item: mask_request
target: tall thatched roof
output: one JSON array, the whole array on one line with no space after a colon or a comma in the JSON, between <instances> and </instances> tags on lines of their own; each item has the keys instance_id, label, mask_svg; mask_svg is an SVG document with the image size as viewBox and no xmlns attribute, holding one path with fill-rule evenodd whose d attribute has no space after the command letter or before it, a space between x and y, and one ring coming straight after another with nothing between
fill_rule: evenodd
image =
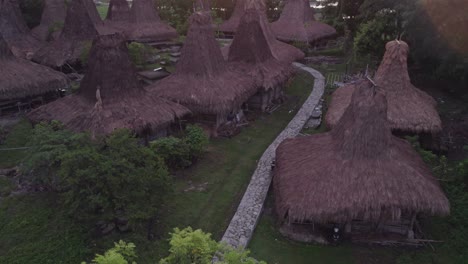
<instances>
[{"instance_id":1,"label":"tall thatched roof","mask_svg":"<svg viewBox=\"0 0 468 264\"><path fill-rule=\"evenodd\" d=\"M411 84L407 66L407 59L409 48L405 42L401 41L390 41L386 46L386 51L375 77L375 83L385 91L388 103L388 119L393 130L398 130L408 132L437 132L441 131L442 127L440 118L436 109L436 103L434 99L424 92L418 89ZM353 85L343 87L334 92L332 99L326 118L327 125L331 127L337 124L339 119L346 110L350 102L352 93L354 89Z\"/></svg>"},{"instance_id":2,"label":"tall thatched roof","mask_svg":"<svg viewBox=\"0 0 468 264\"><path fill-rule=\"evenodd\" d=\"M61 31L61 27L63 27L65 21L66 13L67 8L64 0L45 0L43 12L41 18L41 24L35 27L32 31L33 36L41 40L46 41L55 39L59 36Z\"/></svg>"},{"instance_id":3,"label":"tall thatched roof","mask_svg":"<svg viewBox=\"0 0 468 264\"><path fill-rule=\"evenodd\" d=\"M234 63L238 63L237 67L251 74L257 80L259 85L265 89L273 88L285 82L293 72L289 63L281 62L274 57L274 48L273 43L277 40L271 40L268 36L264 26L262 22L263 18L260 11L254 8L249 8L243 15L238 29L229 51L228 61Z\"/></svg>"},{"instance_id":4,"label":"tall thatched roof","mask_svg":"<svg viewBox=\"0 0 468 264\"><path fill-rule=\"evenodd\" d=\"M278 147L274 180L274 192L277 212L280 218L292 222L312 221L317 223L336 222L341 223L355 219L379 222L380 218L398 220L403 213L421 213L445 215L449 213L449 202L430 170L408 142L392 135L389 123L386 118L387 103L384 95L380 90L376 90L368 80L357 83L352 97L350 106L335 128L330 132L286 140Z\"/></svg>"},{"instance_id":5,"label":"tall thatched roof","mask_svg":"<svg viewBox=\"0 0 468 264\"><path fill-rule=\"evenodd\" d=\"M20 11L19 4L17 0L0 0L0 32L5 40L9 45L13 53L18 57L24 57L28 56L32 54L44 44L38 40L33 37L30 33L30 31L25 22Z\"/></svg>"},{"instance_id":6,"label":"tall thatched roof","mask_svg":"<svg viewBox=\"0 0 468 264\"><path fill-rule=\"evenodd\" d=\"M0 33L0 100L13 99L43 94L47 92L65 88L69 85L68 80L66 76L47 67L36 64L24 59L16 58L11 51L7 43Z\"/></svg>"},{"instance_id":7,"label":"tall thatched roof","mask_svg":"<svg viewBox=\"0 0 468 264\"><path fill-rule=\"evenodd\" d=\"M68 128L75 131L89 131L94 135L107 134L118 128L127 128L140 133L147 130L155 130L172 122L177 118L190 112L184 107L148 93L141 87L137 79L136 70L128 54L128 49L122 35L118 34L97 37L94 41L90 53L88 72L81 83L79 91L75 94L68 96L36 109L29 114L29 118L36 122L46 120L59 120Z\"/></svg>"},{"instance_id":8,"label":"tall thatched roof","mask_svg":"<svg viewBox=\"0 0 468 264\"><path fill-rule=\"evenodd\" d=\"M161 20L153 3L153 1L149 0L134 0L131 9L131 14L130 18L132 25L131 30L127 32L127 34L131 40L139 41L143 42L158 41L170 40L178 37L176 30L163 21Z\"/></svg>"},{"instance_id":9,"label":"tall thatched roof","mask_svg":"<svg viewBox=\"0 0 468 264\"><path fill-rule=\"evenodd\" d=\"M168 77L148 87L152 91L162 96L185 105L192 111L196 113L205 113L209 114L228 113L238 108L251 96L256 93L256 87L252 78L238 71L231 68L225 61L221 53L219 45L215 39L213 30L211 15L207 12L196 12L190 16L189 21L190 25L186 40L181 52L182 54L174 73Z\"/></svg>"},{"instance_id":10,"label":"tall thatched roof","mask_svg":"<svg viewBox=\"0 0 468 264\"><path fill-rule=\"evenodd\" d=\"M336 30L327 24L321 23L315 20L312 8L311 8L308 0L287 0L279 19L275 22L272 23L272 29L277 38L284 41L296 41L310 43L320 39L330 37L336 34Z\"/></svg>"},{"instance_id":11,"label":"tall thatched roof","mask_svg":"<svg viewBox=\"0 0 468 264\"><path fill-rule=\"evenodd\" d=\"M109 34L116 31L106 26L100 18L95 5L92 0L72 0L68 7L64 26L59 38L50 43L43 48L37 51L33 58L33 60L41 64L58 68L63 66L66 64L74 64L79 61L87 45L89 45L94 38L101 34Z\"/></svg>"},{"instance_id":12,"label":"tall thatched roof","mask_svg":"<svg viewBox=\"0 0 468 264\"><path fill-rule=\"evenodd\" d=\"M127 2L126 0L111 0L109 3L108 12L106 17L106 21L107 20L115 22L121 22L119 21L125 22L129 22L130 20L130 7Z\"/></svg>"},{"instance_id":13,"label":"tall thatched roof","mask_svg":"<svg viewBox=\"0 0 468 264\"><path fill-rule=\"evenodd\" d=\"M245 12L248 0L236 0L236 3L233 12L228 20L224 21L219 27L219 31L231 34L236 32L239 25L241 19Z\"/></svg>"},{"instance_id":14,"label":"tall thatched roof","mask_svg":"<svg viewBox=\"0 0 468 264\"><path fill-rule=\"evenodd\" d=\"M282 62L291 63L291 62L303 59L305 55L302 51L297 48L293 46L277 40L271 30L266 14L266 9L264 0L245 0L246 11L243 13L250 13L248 16L254 16L251 13L256 12L255 16L258 16L258 20L261 28L261 32L260 34L265 35L271 49L275 58ZM227 46L222 49L224 57L227 59L230 47L231 46ZM241 18L240 23L241 24L243 23ZM236 37L237 41L240 37Z\"/></svg>"}]
</instances>

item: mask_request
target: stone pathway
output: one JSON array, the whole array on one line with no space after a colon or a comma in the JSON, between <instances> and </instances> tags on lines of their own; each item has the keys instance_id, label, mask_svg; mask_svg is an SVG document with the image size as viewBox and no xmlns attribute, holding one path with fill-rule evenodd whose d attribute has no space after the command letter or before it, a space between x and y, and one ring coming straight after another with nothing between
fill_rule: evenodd
<instances>
[{"instance_id":1,"label":"stone pathway","mask_svg":"<svg viewBox=\"0 0 468 264\"><path fill-rule=\"evenodd\" d=\"M287 126L266 150L258 162L257 168L252 176L251 180L235 214L223 236L222 241L236 248L245 248L249 242L259 219L272 179L271 169L271 165L275 158L276 149L281 142L288 138L292 138L297 136L311 116L314 109L318 104L324 92L325 84L325 79L321 73L311 68L299 63L293 63L293 66L310 74L315 78L313 90L301 108Z\"/></svg>"}]
</instances>

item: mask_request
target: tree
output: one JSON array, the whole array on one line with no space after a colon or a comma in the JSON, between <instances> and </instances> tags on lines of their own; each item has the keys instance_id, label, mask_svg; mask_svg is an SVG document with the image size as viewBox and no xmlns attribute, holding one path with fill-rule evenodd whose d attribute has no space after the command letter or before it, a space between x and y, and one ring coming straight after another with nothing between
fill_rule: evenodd
<instances>
[{"instance_id":1,"label":"tree","mask_svg":"<svg viewBox=\"0 0 468 264\"><path fill-rule=\"evenodd\" d=\"M135 252L135 245L132 243L127 243L121 240L117 243L114 243L114 247L108 250L102 255L96 254L96 255L91 264L127 264L131 263L132 264L137 264L134 260L138 257ZM86 262L82 262L82 264L86 264Z\"/></svg>"}]
</instances>

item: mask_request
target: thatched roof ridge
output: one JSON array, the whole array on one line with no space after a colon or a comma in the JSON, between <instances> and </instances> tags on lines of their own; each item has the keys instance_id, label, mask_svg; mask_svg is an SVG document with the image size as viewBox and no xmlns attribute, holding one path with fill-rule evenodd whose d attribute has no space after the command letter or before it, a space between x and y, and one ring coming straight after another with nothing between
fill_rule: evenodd
<instances>
[{"instance_id":1,"label":"thatched roof ridge","mask_svg":"<svg viewBox=\"0 0 468 264\"><path fill-rule=\"evenodd\" d=\"M276 40L269 38L265 29L265 25L262 23L263 18L260 11L254 8L249 8L243 15L235 37L229 50L229 54L228 58L229 62L240 63L237 67L249 72L255 79L259 81L259 85L265 89L271 89L285 82L292 75L292 70L289 63L281 62L274 57L274 48L273 44Z\"/></svg>"},{"instance_id":2,"label":"thatched roof ridge","mask_svg":"<svg viewBox=\"0 0 468 264\"><path fill-rule=\"evenodd\" d=\"M44 44L40 41L36 39L31 35L30 31L25 22L20 11L19 4L17 0L0 0L0 32L5 40L9 45L15 55L15 56L24 58L32 54Z\"/></svg>"},{"instance_id":3,"label":"thatched roof ridge","mask_svg":"<svg viewBox=\"0 0 468 264\"><path fill-rule=\"evenodd\" d=\"M173 39L178 37L176 30L160 19L160 18L152 0L134 0L131 9L130 20L132 24L132 29L126 32L131 40L141 41L145 42L150 41L160 41Z\"/></svg>"},{"instance_id":4,"label":"thatched roof ridge","mask_svg":"<svg viewBox=\"0 0 468 264\"><path fill-rule=\"evenodd\" d=\"M7 43L0 33L0 100L20 98L30 96L39 95L47 92L65 88L69 85L69 81L65 75L43 66L36 64L24 59L16 58L11 51Z\"/></svg>"},{"instance_id":5,"label":"thatched roof ridge","mask_svg":"<svg viewBox=\"0 0 468 264\"><path fill-rule=\"evenodd\" d=\"M277 38L284 41L296 41L310 43L315 41L321 39L333 36L336 34L336 30L332 27L328 25L315 20L312 8L311 8L308 0L287 0L279 19L272 23L272 29Z\"/></svg>"},{"instance_id":6,"label":"thatched roof ridge","mask_svg":"<svg viewBox=\"0 0 468 264\"><path fill-rule=\"evenodd\" d=\"M41 18L41 23L37 26L31 31L33 36L41 40L46 41L52 40L58 37L60 34L61 29L59 29L55 32L52 33L50 30L55 27L63 26L65 21L66 13L67 8L64 0L44 0L44 9Z\"/></svg>"},{"instance_id":7,"label":"thatched roof ridge","mask_svg":"<svg viewBox=\"0 0 468 264\"><path fill-rule=\"evenodd\" d=\"M130 20L130 12L131 14L130 7L126 0L111 0L109 3L108 12L106 18L106 20L114 22L129 22Z\"/></svg>"},{"instance_id":8,"label":"thatched roof ridge","mask_svg":"<svg viewBox=\"0 0 468 264\"><path fill-rule=\"evenodd\" d=\"M140 133L147 130L156 130L173 122L175 118L183 116L189 112L186 108L177 104L147 93L138 82L135 68L128 54L128 49L122 35L116 34L97 37L94 41L90 53L88 72L81 83L79 91L75 94L65 97L35 110L29 114L29 118L35 122L55 120L61 121L68 128L75 131L89 131L94 135L107 134L118 128L127 128Z\"/></svg>"},{"instance_id":9,"label":"thatched roof ridge","mask_svg":"<svg viewBox=\"0 0 468 264\"><path fill-rule=\"evenodd\" d=\"M85 48L97 35L110 34L115 32L115 30L105 25L100 18L95 5L92 0L72 0L68 7L64 26L59 37L41 49L37 51L33 58L33 60L41 64L56 68L61 67L66 64L74 64L78 62Z\"/></svg>"},{"instance_id":10,"label":"thatched roof ridge","mask_svg":"<svg viewBox=\"0 0 468 264\"><path fill-rule=\"evenodd\" d=\"M182 54L174 73L168 77L146 88L157 94L182 104L186 106L195 113L205 113L209 114L228 113L239 108L246 100L256 92L256 88L254 80L250 77L230 67L225 61L221 53L219 45L215 39L213 30L211 17L208 12L195 12L191 16L189 21L190 25L186 40L181 52Z\"/></svg>"},{"instance_id":11,"label":"thatched roof ridge","mask_svg":"<svg viewBox=\"0 0 468 264\"><path fill-rule=\"evenodd\" d=\"M422 213L444 215L449 214L449 202L430 170L408 142L392 135L386 116L386 99L382 92L375 89L368 80L357 82L350 106L335 128L330 132L286 140L277 149L275 174L273 181L276 209L281 220L292 222L312 221L316 223L336 222L341 223L356 219L377 222L382 218L387 219L398 220L403 213Z\"/></svg>"},{"instance_id":12,"label":"thatched roof ridge","mask_svg":"<svg viewBox=\"0 0 468 264\"><path fill-rule=\"evenodd\" d=\"M375 76L375 81L379 87L383 89L386 94L388 105L388 119L393 130L397 130L416 133L425 132L436 133L442 130L441 120L436 109L436 103L434 99L424 92L414 87L411 83L407 67L407 59L409 48L405 42L401 41L392 41L386 44L386 51L381 63ZM332 127L336 124L345 111L349 103L353 88L348 87L344 87L337 90L333 95L332 99L326 119L328 125Z\"/></svg>"}]
</instances>

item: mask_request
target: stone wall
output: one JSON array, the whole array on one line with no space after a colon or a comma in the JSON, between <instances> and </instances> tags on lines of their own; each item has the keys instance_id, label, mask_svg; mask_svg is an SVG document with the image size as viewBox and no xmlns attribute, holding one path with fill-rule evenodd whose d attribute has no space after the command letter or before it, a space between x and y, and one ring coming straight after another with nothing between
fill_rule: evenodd
<instances>
[{"instance_id":1,"label":"stone wall","mask_svg":"<svg viewBox=\"0 0 468 264\"><path fill-rule=\"evenodd\" d=\"M299 63L293 63L293 66L310 74L315 78L313 89L308 98L295 116L286 127L266 150L258 162L257 168L252 176L251 180L235 214L232 219L222 239L222 241L236 248L245 248L249 242L259 219L272 179L271 168L271 164L275 159L276 149L281 142L288 138L296 137L300 132L305 124L311 116L314 109L318 104L324 92L325 84L325 79L320 72Z\"/></svg>"}]
</instances>

